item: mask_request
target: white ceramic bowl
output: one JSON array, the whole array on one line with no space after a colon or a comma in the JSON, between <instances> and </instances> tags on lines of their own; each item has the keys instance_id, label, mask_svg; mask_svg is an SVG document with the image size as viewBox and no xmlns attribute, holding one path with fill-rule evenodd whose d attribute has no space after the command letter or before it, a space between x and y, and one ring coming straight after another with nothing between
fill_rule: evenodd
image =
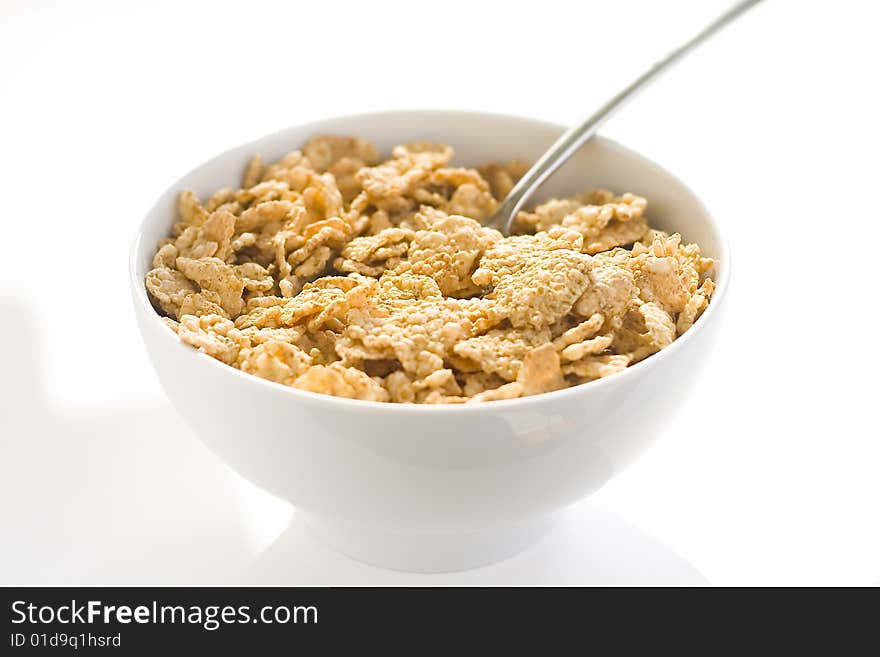
<instances>
[{"instance_id":1,"label":"white ceramic bowl","mask_svg":"<svg viewBox=\"0 0 880 657\"><path fill-rule=\"evenodd\" d=\"M706 254L719 259L718 288L708 309L692 329L663 351L613 376L577 387L521 399L470 405L431 406L390 404L342 399L293 389L235 370L183 344L152 309L143 285L157 242L170 232L178 192L190 188L204 198L220 187L237 185L246 162L255 152L272 161L321 133L353 134L371 139L385 152L398 143L424 139L454 145L457 163L472 165L494 159L535 160L564 129L560 126L512 116L446 111L403 111L343 117L291 128L229 151L201 165L173 184L157 201L140 226L131 249L130 274L137 320L158 375L173 405L207 445L238 472L262 488L294 503L316 533L340 550L360 560L397 569L430 572L460 570L511 556L538 538L565 507L598 489L636 458L659 433L686 398L713 345L726 295L731 255L719 228L693 193L661 167L607 139L595 138L546 183L538 198L579 192L593 185L647 196L652 224L699 243Z\"/></svg>"}]
</instances>

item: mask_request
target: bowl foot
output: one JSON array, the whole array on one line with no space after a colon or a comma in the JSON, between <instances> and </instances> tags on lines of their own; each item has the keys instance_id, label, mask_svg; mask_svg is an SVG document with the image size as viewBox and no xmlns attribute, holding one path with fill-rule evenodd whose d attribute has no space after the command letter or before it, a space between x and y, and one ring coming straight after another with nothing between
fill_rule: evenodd
<instances>
[{"instance_id":1,"label":"bowl foot","mask_svg":"<svg viewBox=\"0 0 880 657\"><path fill-rule=\"evenodd\" d=\"M313 533L334 549L356 560L372 565L394 570L424 573L454 572L484 566L513 556L535 543L552 529L558 521L558 514L553 514L521 523L486 530L456 533L427 533L395 531L373 526L350 524L322 516L303 513L304 520Z\"/></svg>"}]
</instances>

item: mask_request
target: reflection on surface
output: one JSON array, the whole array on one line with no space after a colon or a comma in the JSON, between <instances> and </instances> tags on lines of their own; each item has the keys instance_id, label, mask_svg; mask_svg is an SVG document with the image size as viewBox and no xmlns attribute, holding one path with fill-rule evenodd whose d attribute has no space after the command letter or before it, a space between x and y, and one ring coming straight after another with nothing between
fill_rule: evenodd
<instances>
[{"instance_id":1,"label":"reflection on surface","mask_svg":"<svg viewBox=\"0 0 880 657\"><path fill-rule=\"evenodd\" d=\"M331 550L318 540L295 514L289 526L270 547L260 554L242 574L243 579L254 584L305 585L629 585L702 585L708 583L702 575L683 559L654 538L613 515L583 504L571 510L560 526L536 545L517 556L493 565L464 572L427 575L390 571L362 564Z\"/></svg>"},{"instance_id":2,"label":"reflection on surface","mask_svg":"<svg viewBox=\"0 0 880 657\"><path fill-rule=\"evenodd\" d=\"M0 298L0 314L16 321L0 323L0 340L18 348L8 350L0 382L0 399L5 400L0 425L0 510L5 525L0 550L0 584L386 584L702 584L706 581L694 568L654 538L619 519L585 504L573 509L564 524L537 545L512 559L481 569L445 575L421 575L388 571L361 564L333 551L314 538L295 512L286 527L291 508L243 481L212 455L182 423L168 403L86 409L61 409L46 398L41 376L34 322L28 316L26 305Z\"/></svg>"}]
</instances>

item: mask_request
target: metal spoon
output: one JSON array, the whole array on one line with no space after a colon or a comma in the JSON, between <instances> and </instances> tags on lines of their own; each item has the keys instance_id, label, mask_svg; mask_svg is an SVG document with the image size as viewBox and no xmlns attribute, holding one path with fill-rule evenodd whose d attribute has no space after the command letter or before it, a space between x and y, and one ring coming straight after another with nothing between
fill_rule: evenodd
<instances>
[{"instance_id":1,"label":"metal spoon","mask_svg":"<svg viewBox=\"0 0 880 657\"><path fill-rule=\"evenodd\" d=\"M654 65L628 86L607 102L594 114L582 123L571 128L560 137L525 174L513 188L487 224L498 229L505 235L509 235L516 214L537 188L589 139L595 134L599 126L640 90L704 41L762 0L746 0L737 3L707 26L695 36Z\"/></svg>"}]
</instances>

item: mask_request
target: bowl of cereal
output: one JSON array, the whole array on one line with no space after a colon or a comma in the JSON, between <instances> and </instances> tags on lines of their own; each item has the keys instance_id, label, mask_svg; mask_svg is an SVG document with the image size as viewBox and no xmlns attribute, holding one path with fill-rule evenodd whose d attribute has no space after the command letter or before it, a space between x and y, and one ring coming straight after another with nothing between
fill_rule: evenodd
<instances>
[{"instance_id":1,"label":"bowl of cereal","mask_svg":"<svg viewBox=\"0 0 880 657\"><path fill-rule=\"evenodd\" d=\"M715 341L730 268L728 247L717 225L692 191L661 167L605 138L595 137L547 182L531 205L518 215L510 238L483 225L517 179L564 129L557 125L511 116L449 111L403 111L343 117L292 128L225 152L183 176L164 193L144 218L131 249L130 276L137 321L158 376L174 407L209 448L249 481L293 503L314 532L336 549L365 562L397 569L427 572L459 570L492 562L516 553L540 538L568 506L595 491L634 460L666 427L693 387Z\"/></svg>"}]
</instances>

